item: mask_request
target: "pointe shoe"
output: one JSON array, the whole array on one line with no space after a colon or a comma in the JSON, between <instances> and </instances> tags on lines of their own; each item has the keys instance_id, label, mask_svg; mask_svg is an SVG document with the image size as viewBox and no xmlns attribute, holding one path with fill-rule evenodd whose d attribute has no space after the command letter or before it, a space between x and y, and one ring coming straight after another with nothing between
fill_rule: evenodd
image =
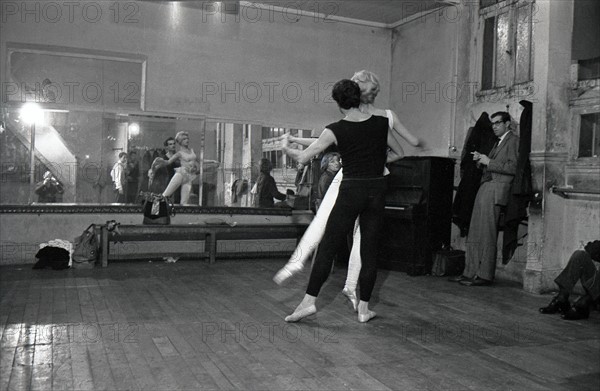
<instances>
[{"instance_id":1,"label":"pointe shoe","mask_svg":"<svg viewBox=\"0 0 600 391\"><path fill-rule=\"evenodd\" d=\"M297 310L292 314L286 317L285 316L285 321L288 322L296 322L304 318L314 314L316 313L316 306L314 305L310 305L310 306Z\"/></svg>"},{"instance_id":2,"label":"pointe shoe","mask_svg":"<svg viewBox=\"0 0 600 391\"><path fill-rule=\"evenodd\" d=\"M350 289L346 288L344 288L342 292L344 296L346 296L352 305L355 312L358 310L358 299L355 291L351 291Z\"/></svg>"},{"instance_id":3,"label":"pointe shoe","mask_svg":"<svg viewBox=\"0 0 600 391\"><path fill-rule=\"evenodd\" d=\"M276 284L281 285L294 275L291 270L287 269L289 268L283 267L285 268L280 269L273 278L273 280Z\"/></svg>"},{"instance_id":4,"label":"pointe shoe","mask_svg":"<svg viewBox=\"0 0 600 391\"><path fill-rule=\"evenodd\" d=\"M376 314L374 311L370 311L370 309L367 313L363 314L358 313L358 321L361 323L365 323L376 316Z\"/></svg>"}]
</instances>

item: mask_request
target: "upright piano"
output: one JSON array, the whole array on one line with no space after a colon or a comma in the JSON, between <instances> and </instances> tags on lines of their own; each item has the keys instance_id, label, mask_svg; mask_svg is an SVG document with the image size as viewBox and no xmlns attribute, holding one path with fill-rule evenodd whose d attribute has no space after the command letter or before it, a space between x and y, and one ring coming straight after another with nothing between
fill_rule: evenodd
<instances>
[{"instance_id":1,"label":"upright piano","mask_svg":"<svg viewBox=\"0 0 600 391\"><path fill-rule=\"evenodd\" d=\"M380 250L378 256L378 267L386 269L402 271L410 275L423 275L431 272L433 254L445 244L450 244L454 172L454 160L449 158L435 157L406 157L389 165L388 187L386 195L386 206L384 227L380 241Z\"/></svg>"}]
</instances>

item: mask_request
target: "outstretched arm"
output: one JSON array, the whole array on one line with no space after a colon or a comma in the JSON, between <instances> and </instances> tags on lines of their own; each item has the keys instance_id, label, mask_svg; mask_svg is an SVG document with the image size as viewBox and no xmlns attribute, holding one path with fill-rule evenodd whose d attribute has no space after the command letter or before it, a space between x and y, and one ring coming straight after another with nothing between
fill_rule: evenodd
<instances>
[{"instance_id":1,"label":"outstretched arm","mask_svg":"<svg viewBox=\"0 0 600 391\"><path fill-rule=\"evenodd\" d=\"M302 151L289 148L289 137L282 137L282 149L284 153L300 163L305 164L314 156L322 152L331 145L337 142L335 136L331 130L326 128L318 139Z\"/></svg>"},{"instance_id":2,"label":"outstretched arm","mask_svg":"<svg viewBox=\"0 0 600 391\"><path fill-rule=\"evenodd\" d=\"M388 128L388 138L387 140L389 149L386 162L390 163L400 159L405 155L401 144L401 140L404 139L410 144L415 147L420 145L419 139L410 133L399 120L396 114L390 110L392 116L393 128Z\"/></svg>"},{"instance_id":3,"label":"outstretched arm","mask_svg":"<svg viewBox=\"0 0 600 391\"><path fill-rule=\"evenodd\" d=\"M296 137L297 136L288 135L288 140L292 143L303 145L306 147L318 140L316 138ZM282 136L285 137L285 136L286 135Z\"/></svg>"},{"instance_id":4,"label":"outstretched arm","mask_svg":"<svg viewBox=\"0 0 600 391\"><path fill-rule=\"evenodd\" d=\"M387 141L388 147L388 151L387 156L386 163L390 163L398 160L402 158L404 154L402 147L398 140L394 135L394 130L389 128L388 133Z\"/></svg>"},{"instance_id":5,"label":"outstretched arm","mask_svg":"<svg viewBox=\"0 0 600 391\"><path fill-rule=\"evenodd\" d=\"M181 153L180 152L176 152L173 156L166 161L166 162L167 165L171 164L177 160L180 159L181 155Z\"/></svg>"},{"instance_id":6,"label":"outstretched arm","mask_svg":"<svg viewBox=\"0 0 600 391\"><path fill-rule=\"evenodd\" d=\"M403 124L399 120L397 116L394 112L390 110L392 116L393 122L393 128L392 135L396 138L398 142L400 137L404 139L411 145L415 147L419 146L420 142L418 138L409 132Z\"/></svg>"}]
</instances>

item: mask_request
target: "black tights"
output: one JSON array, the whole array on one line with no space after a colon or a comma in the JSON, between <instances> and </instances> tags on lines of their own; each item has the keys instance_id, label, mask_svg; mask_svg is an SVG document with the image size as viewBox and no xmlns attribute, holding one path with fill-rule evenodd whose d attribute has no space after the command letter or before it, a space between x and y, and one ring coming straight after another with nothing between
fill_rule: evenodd
<instances>
[{"instance_id":1,"label":"black tights","mask_svg":"<svg viewBox=\"0 0 600 391\"><path fill-rule=\"evenodd\" d=\"M360 216L361 244L361 259L362 265L359 278L360 290L360 300L368 302L374 287L377 271L377 263L378 240L383 219L385 200L385 182L384 178L369 180L350 180L341 184L337 199L329 217L323 238L312 269L306 294L317 297L320 289L328 277L335 254L340 247L345 242L347 234L352 231L356 218Z\"/></svg>"}]
</instances>

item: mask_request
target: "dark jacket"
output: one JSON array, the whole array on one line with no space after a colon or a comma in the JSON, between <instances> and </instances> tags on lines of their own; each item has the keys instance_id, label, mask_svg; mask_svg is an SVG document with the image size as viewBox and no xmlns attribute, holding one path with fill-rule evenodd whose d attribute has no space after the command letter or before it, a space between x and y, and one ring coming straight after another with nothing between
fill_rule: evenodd
<instances>
[{"instance_id":1,"label":"dark jacket","mask_svg":"<svg viewBox=\"0 0 600 391\"><path fill-rule=\"evenodd\" d=\"M273 198L275 198L282 201L286 199L286 195L278 191L274 178L269 173L261 172L257 181L257 193L255 203L255 207L274 207L274 202Z\"/></svg>"}]
</instances>

